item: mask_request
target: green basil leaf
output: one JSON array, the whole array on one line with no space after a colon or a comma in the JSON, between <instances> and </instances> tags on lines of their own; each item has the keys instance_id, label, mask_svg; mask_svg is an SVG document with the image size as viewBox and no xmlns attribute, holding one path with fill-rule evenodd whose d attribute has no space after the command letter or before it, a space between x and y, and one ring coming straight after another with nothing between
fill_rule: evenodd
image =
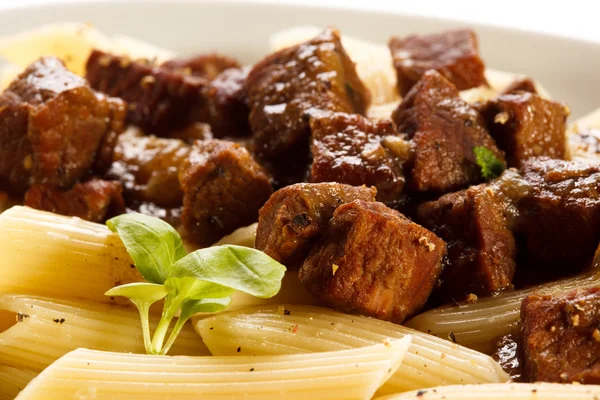
<instances>
[{"instance_id":1,"label":"green basil leaf","mask_svg":"<svg viewBox=\"0 0 600 400\"><path fill-rule=\"evenodd\" d=\"M107 296L120 296L129 298L139 308L153 303L167 296L168 290L164 285L149 283L133 283L115 287L109 290L104 294Z\"/></svg>"},{"instance_id":2,"label":"green basil leaf","mask_svg":"<svg viewBox=\"0 0 600 400\"><path fill-rule=\"evenodd\" d=\"M169 224L159 219L137 213L131 213L118 216L111 219L106 223L110 230L118 233L128 252L132 258L137 269L146 280L153 283L162 284L169 277L170 269L175 262L186 256L186 252L180 236L176 230Z\"/></svg>"},{"instance_id":3,"label":"green basil leaf","mask_svg":"<svg viewBox=\"0 0 600 400\"><path fill-rule=\"evenodd\" d=\"M224 298L208 298L196 300L189 300L184 303L181 310L180 319L185 320L191 318L194 314L199 313L210 313L219 312L225 309L231 303L231 299L229 296Z\"/></svg>"},{"instance_id":4,"label":"green basil leaf","mask_svg":"<svg viewBox=\"0 0 600 400\"><path fill-rule=\"evenodd\" d=\"M235 292L235 290L218 284L199 280L193 277L171 277L164 282L169 291L179 294L183 294L186 300L194 300L208 298L224 298L229 296Z\"/></svg>"},{"instance_id":5,"label":"green basil leaf","mask_svg":"<svg viewBox=\"0 0 600 400\"><path fill-rule=\"evenodd\" d=\"M287 268L261 251L245 247L232 245L224 245L201 249L189 254L175 263L171 275L177 277L193 277L199 280L213 283L250 294L256 297L265 298L271 297L278 293L281 287L281 281Z\"/></svg>"},{"instance_id":6,"label":"green basil leaf","mask_svg":"<svg viewBox=\"0 0 600 400\"><path fill-rule=\"evenodd\" d=\"M479 146L472 149L476 157L476 162L481 169L481 173L483 178L488 181L496 178L501 175L505 168L505 164L499 159L495 155L491 150L483 146Z\"/></svg>"}]
</instances>

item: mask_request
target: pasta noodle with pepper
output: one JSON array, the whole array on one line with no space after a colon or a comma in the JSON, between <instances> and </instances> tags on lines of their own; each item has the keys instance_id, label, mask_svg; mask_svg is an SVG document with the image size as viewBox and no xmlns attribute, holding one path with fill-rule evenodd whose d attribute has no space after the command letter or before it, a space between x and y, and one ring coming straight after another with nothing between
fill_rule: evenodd
<instances>
[{"instance_id":1,"label":"pasta noodle with pepper","mask_svg":"<svg viewBox=\"0 0 600 400\"><path fill-rule=\"evenodd\" d=\"M504 382L509 378L496 362L488 356L440 339L388 322L360 316L348 315L324 308L293 305L258 307L220 314L216 316L195 321L195 328L214 355L236 355L292 354L347 349L377 343L387 337L399 338L409 334L413 337L412 342L402 364L395 375L386 382L379 393L391 393L446 384Z\"/></svg>"},{"instance_id":2,"label":"pasta noodle with pepper","mask_svg":"<svg viewBox=\"0 0 600 400\"><path fill-rule=\"evenodd\" d=\"M3 376L8 377L11 373L19 384L8 387L2 386L4 391L13 397L17 394L14 387L24 387L23 382L27 382L53 362L67 353L81 347L120 352L145 353L138 312L133 309L125 309L108 305L78 302L58 301L40 298L14 295L0 296L0 308L17 314L17 323L2 333L0 337L0 365L8 368ZM208 350L191 326L186 325L172 350L172 354L189 355L209 355ZM156 327L156 323L151 323L152 330Z\"/></svg>"},{"instance_id":3,"label":"pasta noodle with pepper","mask_svg":"<svg viewBox=\"0 0 600 400\"><path fill-rule=\"evenodd\" d=\"M456 342L464 346L480 351L489 353L495 351L498 338L517 331L520 323L520 308L522 300L528 295L535 294L565 293L578 288L586 288L598 286L600 282L600 271L595 269L582 275L530 288L502 293L494 297L480 298L476 303L456 305L446 305L422 313L406 323L408 327L443 338L453 337Z\"/></svg>"},{"instance_id":4,"label":"pasta noodle with pepper","mask_svg":"<svg viewBox=\"0 0 600 400\"><path fill-rule=\"evenodd\" d=\"M417 400L503 400L507 399L516 400L595 400L599 398L600 394L600 386L593 385L554 384L546 383L513 383L509 384L458 385L452 386L437 387L430 390L421 390L408 393L377 398L376 400L408 400L412 399Z\"/></svg>"},{"instance_id":5,"label":"pasta noodle with pepper","mask_svg":"<svg viewBox=\"0 0 600 400\"><path fill-rule=\"evenodd\" d=\"M104 352L81 349L69 353L50 366L19 394L18 400L38 399L42 397L48 400L88 396L97 400L110 399L162 399L169 398L181 400L201 398L205 400L229 398L238 398L262 400L285 398L298 400L312 397L322 399L370 399L377 389L399 366L411 340L409 335L402 339L363 348L323 353L298 355L231 357L180 357L137 355Z\"/></svg>"}]
</instances>

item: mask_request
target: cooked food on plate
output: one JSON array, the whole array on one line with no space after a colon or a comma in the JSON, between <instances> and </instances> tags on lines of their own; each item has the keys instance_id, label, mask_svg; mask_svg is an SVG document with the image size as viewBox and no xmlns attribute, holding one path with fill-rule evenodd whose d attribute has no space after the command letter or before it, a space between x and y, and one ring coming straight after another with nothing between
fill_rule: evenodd
<instances>
[{"instance_id":1,"label":"cooked food on plate","mask_svg":"<svg viewBox=\"0 0 600 400\"><path fill-rule=\"evenodd\" d=\"M217 51L182 56L132 38L106 35L90 25L62 23L0 39L0 55L7 61L0 70L0 254L3 258L0 291L0 399L193 399L197 398L296 399L600 399L600 111L570 123L570 109L532 77L491 70L480 55L477 33L469 29L391 37L389 47L346 36L334 28L296 27L271 36L271 52L250 66Z\"/></svg>"}]
</instances>

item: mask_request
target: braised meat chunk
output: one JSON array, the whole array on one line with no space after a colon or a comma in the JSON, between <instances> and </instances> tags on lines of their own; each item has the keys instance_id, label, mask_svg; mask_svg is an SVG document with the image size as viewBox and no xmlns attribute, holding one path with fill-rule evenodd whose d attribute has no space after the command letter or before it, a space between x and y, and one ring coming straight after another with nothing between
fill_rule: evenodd
<instances>
[{"instance_id":1,"label":"braised meat chunk","mask_svg":"<svg viewBox=\"0 0 600 400\"><path fill-rule=\"evenodd\" d=\"M407 134L413 141L415 154L412 169L408 174L408 183L412 189L421 192L435 192L442 193L462 188L481 181L481 168L477 165L474 148L481 146L488 148L499 160L504 161L503 153L497 148L486 128L484 119L477 110L460 98L457 88L437 71L429 71L424 74L419 82L413 87L393 114L393 120L398 126L398 132Z\"/></svg>"},{"instance_id":2,"label":"braised meat chunk","mask_svg":"<svg viewBox=\"0 0 600 400\"><path fill-rule=\"evenodd\" d=\"M128 122L142 128L146 131L161 136L166 135L170 132L182 129L194 122L207 122L205 101L202 91L208 81L204 79L190 75L186 75L154 66L148 62L141 60L133 61L125 57L116 56L96 50L91 53L86 66L86 78L95 89L113 96L119 97L128 102Z\"/></svg>"},{"instance_id":3,"label":"braised meat chunk","mask_svg":"<svg viewBox=\"0 0 600 400\"><path fill-rule=\"evenodd\" d=\"M24 204L30 207L59 214L78 217L93 222L103 222L108 218L125 212L125 205L122 196L122 188L119 182L94 179L83 183L78 183L68 190L63 190L48 184L33 184L26 193Z\"/></svg>"},{"instance_id":4,"label":"braised meat chunk","mask_svg":"<svg viewBox=\"0 0 600 400\"><path fill-rule=\"evenodd\" d=\"M486 104L482 111L488 123L489 129L499 148L505 152L509 166L519 167L527 158L545 156L552 158L565 159L566 153L566 138L565 133L568 110L564 105L553 101L544 99L534 93L518 92L519 93L502 95Z\"/></svg>"},{"instance_id":5,"label":"braised meat chunk","mask_svg":"<svg viewBox=\"0 0 600 400\"><path fill-rule=\"evenodd\" d=\"M213 80L222 72L230 68L239 68L240 64L235 59L216 53L208 53L185 58L174 59L164 62L161 66L162 68L174 71L180 73L200 77L209 80Z\"/></svg>"},{"instance_id":6,"label":"braised meat chunk","mask_svg":"<svg viewBox=\"0 0 600 400\"><path fill-rule=\"evenodd\" d=\"M524 299L521 308L522 328L521 326L525 378L529 381L538 381L568 383L575 382L586 384L600 384L600 288L580 289L565 295L531 295Z\"/></svg>"},{"instance_id":7,"label":"braised meat chunk","mask_svg":"<svg viewBox=\"0 0 600 400\"><path fill-rule=\"evenodd\" d=\"M517 229L523 248L524 264L548 270L562 271L562 275L577 272L589 264L600 238L600 166L586 163L539 158L525 161L521 169L523 177L532 187L528 194L518 201L519 216Z\"/></svg>"},{"instance_id":8,"label":"braised meat chunk","mask_svg":"<svg viewBox=\"0 0 600 400\"><path fill-rule=\"evenodd\" d=\"M479 55L477 36L472 30L464 29L435 34L421 35L413 35L403 38L394 37L390 40L389 45L397 73L398 87L400 94L404 96L420 79L427 70L436 70L448 79L460 90L467 89L488 84L484 75L485 67Z\"/></svg>"},{"instance_id":9,"label":"braised meat chunk","mask_svg":"<svg viewBox=\"0 0 600 400\"><path fill-rule=\"evenodd\" d=\"M204 91L204 95L206 99L207 117L215 137L219 138L228 137L239 137L250 136L251 132L248 120L249 110L247 103L247 94L245 86L246 79L250 69L245 67L243 68L231 68L224 71L220 74L205 87Z\"/></svg>"},{"instance_id":10,"label":"braised meat chunk","mask_svg":"<svg viewBox=\"0 0 600 400\"><path fill-rule=\"evenodd\" d=\"M44 57L32 64L16 78L0 97L0 188L15 193L23 193L30 184L46 184L67 189L93 172L102 173L110 165L114 145L118 135L122 132L125 115L125 105L121 100L107 97L93 91L84 79L68 71L60 60L52 57Z\"/></svg>"},{"instance_id":11,"label":"braised meat chunk","mask_svg":"<svg viewBox=\"0 0 600 400\"><path fill-rule=\"evenodd\" d=\"M178 207L182 205L183 199L183 193L180 187L179 178L179 168L191 152L191 147L182 141L174 139L158 138L154 136L145 136L135 129L130 129L120 137L114 153L114 163L107 177L121 181L125 190L125 196L128 206L135 208L136 203L150 202L161 207Z\"/></svg>"},{"instance_id":12,"label":"braised meat chunk","mask_svg":"<svg viewBox=\"0 0 600 400\"><path fill-rule=\"evenodd\" d=\"M425 227L430 229L446 241L448 248L448 264L442 276L442 292L445 298L461 300L471 293L481 296L489 295L511 286L516 266L516 243L510 226L512 222L509 217L511 209L496 186L483 184L458 192L447 194L437 200L424 203L418 207L415 219ZM505 174L514 174L511 170Z\"/></svg>"},{"instance_id":13,"label":"braised meat chunk","mask_svg":"<svg viewBox=\"0 0 600 400\"><path fill-rule=\"evenodd\" d=\"M355 66L343 49L338 31L328 28L325 32L308 42L279 51L267 57L254 66L247 79L248 99L250 110L249 122L255 138L256 150L262 157L273 158L287 152L294 151L300 146L307 146L310 133L309 116L320 110L364 114L370 102L370 94L356 74Z\"/></svg>"},{"instance_id":14,"label":"braised meat chunk","mask_svg":"<svg viewBox=\"0 0 600 400\"><path fill-rule=\"evenodd\" d=\"M182 221L190 239L201 246L209 246L225 235L240 227L248 225L257 220L259 210L273 192L268 177L246 149L235 143L221 140L210 140L195 143L191 152L181 167L180 176L181 187L184 195Z\"/></svg>"},{"instance_id":15,"label":"braised meat chunk","mask_svg":"<svg viewBox=\"0 0 600 400\"><path fill-rule=\"evenodd\" d=\"M312 156L313 160L310 175L311 182L336 182L359 186L364 184L377 187L377 200L392 204L398 202L405 182L402 166L408 157L410 146L407 142L403 143L405 147L404 154L398 154L396 143L403 140L397 136L394 123L389 120L373 122L365 117L356 114L332 113L312 118L310 123L312 134Z\"/></svg>"},{"instance_id":16,"label":"braised meat chunk","mask_svg":"<svg viewBox=\"0 0 600 400\"><path fill-rule=\"evenodd\" d=\"M299 183L279 190L273 194L260 210L255 247L288 267L293 267L302 262L308 253L313 242L325 229L329 220L338 206L356 200L375 201L376 188L358 187L336 183Z\"/></svg>"},{"instance_id":17,"label":"braised meat chunk","mask_svg":"<svg viewBox=\"0 0 600 400\"><path fill-rule=\"evenodd\" d=\"M420 310L426 302L442 271L442 259L446 250L445 243L433 233L407 219L403 215L379 202L367 202L358 200L338 207L335 211L322 241L316 243L299 271L299 278L311 294L326 303L339 308L399 323Z\"/></svg>"}]
</instances>

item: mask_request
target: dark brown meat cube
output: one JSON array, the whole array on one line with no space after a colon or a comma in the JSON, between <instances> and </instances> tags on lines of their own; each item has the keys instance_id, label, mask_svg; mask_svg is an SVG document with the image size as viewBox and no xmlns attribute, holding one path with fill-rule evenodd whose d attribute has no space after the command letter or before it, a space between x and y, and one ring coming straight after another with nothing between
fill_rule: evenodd
<instances>
[{"instance_id":1,"label":"dark brown meat cube","mask_svg":"<svg viewBox=\"0 0 600 400\"><path fill-rule=\"evenodd\" d=\"M106 97L93 91L85 80L68 71L60 60L50 57L44 57L32 64L16 78L0 97L0 188L16 193L22 193L31 183L42 183L68 189L79 180L94 172L102 174L110 164L116 139L123 129L125 114L125 104L120 100Z\"/></svg>"},{"instance_id":2,"label":"dark brown meat cube","mask_svg":"<svg viewBox=\"0 0 600 400\"><path fill-rule=\"evenodd\" d=\"M521 169L521 174L531 187L527 194L518 201L519 219L516 229L523 246L524 264L534 266L545 271L553 270L560 271L564 274L577 272L589 264L600 239L600 166L586 163L538 158L526 161Z\"/></svg>"},{"instance_id":3,"label":"dark brown meat cube","mask_svg":"<svg viewBox=\"0 0 600 400\"><path fill-rule=\"evenodd\" d=\"M209 80L213 80L222 72L230 68L239 68L240 64L235 59L216 53L208 53L185 58L175 59L164 62L161 66L164 69L171 70L183 74L191 75L203 78Z\"/></svg>"},{"instance_id":4,"label":"dark brown meat cube","mask_svg":"<svg viewBox=\"0 0 600 400\"><path fill-rule=\"evenodd\" d=\"M547 156L551 158L565 159L566 153L566 138L565 133L568 110L564 105L553 101L544 99L534 93L520 92L519 93L502 95L484 105L482 112L488 123L489 129L499 148L505 152L509 166L519 167L525 160L531 157Z\"/></svg>"},{"instance_id":5,"label":"dark brown meat cube","mask_svg":"<svg viewBox=\"0 0 600 400\"><path fill-rule=\"evenodd\" d=\"M524 359L524 372L526 380L567 383L576 382L586 384L600 384L600 288L579 289L566 295L532 295L525 298L521 306L522 336Z\"/></svg>"},{"instance_id":6,"label":"dark brown meat cube","mask_svg":"<svg viewBox=\"0 0 600 400\"><path fill-rule=\"evenodd\" d=\"M249 68L232 68L224 71L208 84L204 90L204 95L206 99L206 103L208 119L216 138L250 136L251 132L248 120L249 116L249 109L247 103L247 94L245 86L246 79L249 72Z\"/></svg>"},{"instance_id":7,"label":"dark brown meat cube","mask_svg":"<svg viewBox=\"0 0 600 400\"><path fill-rule=\"evenodd\" d=\"M102 222L112 216L121 214L125 212L125 207L122 192L121 184L117 182L94 179L84 183L78 183L70 189L65 191L48 184L33 184L25 195L25 205L34 208L64 215L77 217L94 222Z\"/></svg>"},{"instance_id":8,"label":"dark brown meat cube","mask_svg":"<svg viewBox=\"0 0 600 400\"><path fill-rule=\"evenodd\" d=\"M358 187L336 183L300 183L283 188L274 193L260 210L255 247L285 265L293 267L304 260L309 251L314 239L324 231L337 206L356 200L375 201L376 188Z\"/></svg>"},{"instance_id":9,"label":"dark brown meat cube","mask_svg":"<svg viewBox=\"0 0 600 400\"><path fill-rule=\"evenodd\" d=\"M503 92L503 94L515 94L518 92L527 92L537 94L536 86L534 81L529 78L521 78L516 80L506 88Z\"/></svg>"},{"instance_id":10,"label":"dark brown meat cube","mask_svg":"<svg viewBox=\"0 0 600 400\"><path fill-rule=\"evenodd\" d=\"M393 113L393 119L398 126L398 131L407 134L413 140L415 149L414 164L408 178L412 189L420 192L429 191L441 193L459 189L481 181L481 169L476 163L474 147L484 146L493 152L499 160L504 161L503 153L496 147L485 126L485 121L476 109L461 99L455 86L436 71L427 71L412 89Z\"/></svg>"},{"instance_id":11,"label":"dark brown meat cube","mask_svg":"<svg viewBox=\"0 0 600 400\"><path fill-rule=\"evenodd\" d=\"M403 38L392 37L389 44L397 74L399 93L404 96L420 79L427 70L436 70L447 78L460 90L467 89L488 84L484 75L485 67L479 55L477 36L472 30L464 29L434 34L420 35L413 35Z\"/></svg>"},{"instance_id":12,"label":"dark brown meat cube","mask_svg":"<svg viewBox=\"0 0 600 400\"><path fill-rule=\"evenodd\" d=\"M272 158L306 145L310 134L309 117L319 110L364 114L370 102L370 94L356 74L354 65L344 50L337 30L329 29L308 42L279 51L267 57L254 66L247 79L248 101L250 108L250 123L256 143L256 151L263 157Z\"/></svg>"},{"instance_id":13,"label":"dark brown meat cube","mask_svg":"<svg viewBox=\"0 0 600 400\"><path fill-rule=\"evenodd\" d=\"M26 190L30 183L33 164L32 149L31 143L27 135L28 131L29 117L30 107L26 103L22 103L19 98L12 98L10 94L5 92L0 97L0 188L14 194L21 194ZM37 177L38 180L43 177Z\"/></svg>"},{"instance_id":14,"label":"dark brown meat cube","mask_svg":"<svg viewBox=\"0 0 600 400\"><path fill-rule=\"evenodd\" d=\"M379 202L367 202L358 200L338 207L335 211L323 240L316 243L299 271L299 278L311 294L327 304L352 312L356 312L399 323L419 311L426 302L442 271L442 259L446 251L445 243L433 233L407 219L403 215Z\"/></svg>"},{"instance_id":15,"label":"dark brown meat cube","mask_svg":"<svg viewBox=\"0 0 600 400\"><path fill-rule=\"evenodd\" d=\"M181 206L183 199L183 193L180 187L179 174L180 167L191 151L191 147L182 141L175 139L158 138L153 136L144 136L134 129L130 129L120 137L114 153L114 163L108 175L112 179L117 179L123 183L128 206L134 206L134 203L145 202L150 202L161 207L176 207Z\"/></svg>"},{"instance_id":16,"label":"dark brown meat cube","mask_svg":"<svg viewBox=\"0 0 600 400\"><path fill-rule=\"evenodd\" d=\"M116 56L96 50L91 53L86 66L86 77L93 88L113 96L119 97L128 102L128 122L141 127L147 132L161 136L166 135L170 132L182 129L194 122L207 122L205 99L202 92L208 81L194 76L181 74L154 66L142 60L132 61L126 57Z\"/></svg>"},{"instance_id":17,"label":"dark brown meat cube","mask_svg":"<svg viewBox=\"0 0 600 400\"><path fill-rule=\"evenodd\" d=\"M442 290L444 297L461 300L471 293L481 296L488 295L510 287L515 272L516 244L506 216L509 212L507 205L495 186L485 184L472 187L466 190L445 195L437 200L424 203L417 208L416 220L425 227L431 229L448 244L448 264L442 276L443 283Z\"/></svg>"},{"instance_id":18,"label":"dark brown meat cube","mask_svg":"<svg viewBox=\"0 0 600 400\"><path fill-rule=\"evenodd\" d=\"M268 177L246 149L236 143L218 140L196 142L192 151L182 166L180 173L181 188L184 194L182 219L184 227L191 240L202 246L209 246L225 235L240 227L248 225L257 220L259 210L272 193L272 188Z\"/></svg>"},{"instance_id":19,"label":"dark brown meat cube","mask_svg":"<svg viewBox=\"0 0 600 400\"><path fill-rule=\"evenodd\" d=\"M310 123L312 134L312 155L313 159L310 176L311 182L335 182L358 186L362 185L375 186L377 190L377 200L385 202L389 205L398 202L405 183L402 167L405 160L395 154L385 144L389 142L393 142L398 139L394 123L390 120L384 120L375 122L356 114L333 113L312 118Z\"/></svg>"}]
</instances>

